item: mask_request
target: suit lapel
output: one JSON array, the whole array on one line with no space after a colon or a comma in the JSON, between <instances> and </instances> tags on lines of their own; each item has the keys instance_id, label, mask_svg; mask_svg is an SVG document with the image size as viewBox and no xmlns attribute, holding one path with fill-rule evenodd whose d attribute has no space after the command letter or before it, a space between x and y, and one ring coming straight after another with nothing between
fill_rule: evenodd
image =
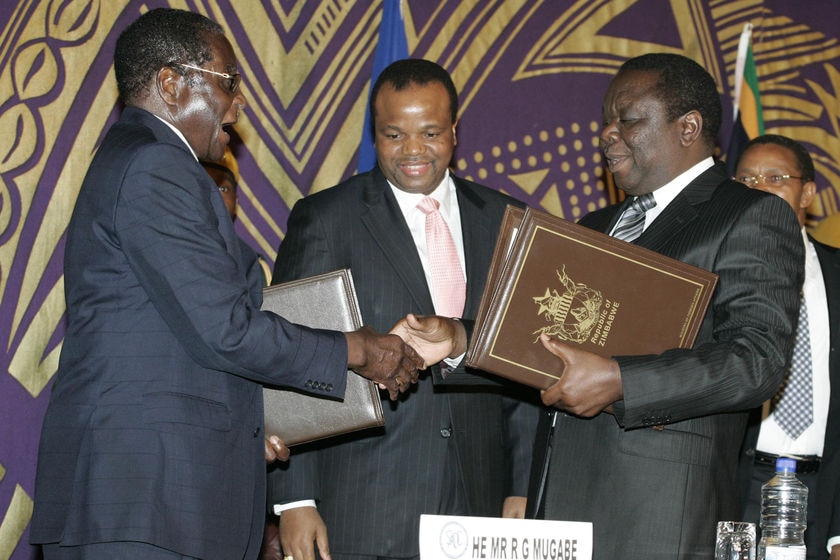
<instances>
[{"instance_id":1,"label":"suit lapel","mask_svg":"<svg viewBox=\"0 0 840 560\"><path fill-rule=\"evenodd\" d=\"M638 238L635 243L640 246L656 251L660 250L672 239L673 235L687 223L697 217L696 210L686 197L683 197L681 192Z\"/></svg>"},{"instance_id":2,"label":"suit lapel","mask_svg":"<svg viewBox=\"0 0 840 560\"><path fill-rule=\"evenodd\" d=\"M727 177L720 165L716 165L702 173L685 187L639 237L635 243L640 246L659 252L665 253L664 249L675 234L698 216L697 206L708 201L715 190Z\"/></svg>"},{"instance_id":3,"label":"suit lapel","mask_svg":"<svg viewBox=\"0 0 840 560\"><path fill-rule=\"evenodd\" d=\"M455 186L457 194L462 230L467 283L464 316L471 317L475 315L483 292L489 261L485 262L481 260L487 250L481 250L489 245L494 246L498 232L492 229L484 214L485 202L468 184L453 176ZM485 271L485 274L477 274L476 271Z\"/></svg>"},{"instance_id":4,"label":"suit lapel","mask_svg":"<svg viewBox=\"0 0 840 560\"><path fill-rule=\"evenodd\" d=\"M424 313L434 313L434 307L419 257L413 239L400 209L384 177L377 167L371 174L362 194L363 204L368 208L359 218L370 233L373 240L379 247L384 257L400 277L420 310Z\"/></svg>"},{"instance_id":5,"label":"suit lapel","mask_svg":"<svg viewBox=\"0 0 840 560\"><path fill-rule=\"evenodd\" d=\"M840 430L835 427L839 425L840 415L840 351L837 347L840 336L840 253L838 249L818 242L811 238L818 256L825 286L829 319L829 361L828 365L830 389L829 394L829 409L825 439L824 458L828 455L836 455L836 450L840 443Z\"/></svg>"},{"instance_id":6,"label":"suit lapel","mask_svg":"<svg viewBox=\"0 0 840 560\"><path fill-rule=\"evenodd\" d=\"M829 323L831 326L840 325L840 255L838 249L822 244L816 241L812 238L811 240L815 248L820 264L821 271L826 289L826 295L829 314ZM840 327L836 328L831 327L830 330L830 342L832 348L836 347L840 338Z\"/></svg>"},{"instance_id":7,"label":"suit lapel","mask_svg":"<svg viewBox=\"0 0 840 560\"><path fill-rule=\"evenodd\" d=\"M219 225L218 230L225 243L228 251L238 262L242 263L242 254L238 236L216 185L181 138L165 123L152 114L144 110L132 107L126 107L123 114L124 119L140 123L152 130L158 140L175 146L187 153L194 164L194 174L199 185L206 190Z\"/></svg>"}]
</instances>

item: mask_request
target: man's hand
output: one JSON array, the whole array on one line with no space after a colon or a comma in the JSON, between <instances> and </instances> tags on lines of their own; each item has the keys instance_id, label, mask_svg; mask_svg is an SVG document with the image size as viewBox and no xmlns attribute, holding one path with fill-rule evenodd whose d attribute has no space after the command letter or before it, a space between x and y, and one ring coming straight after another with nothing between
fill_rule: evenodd
<instances>
[{"instance_id":1,"label":"man's hand","mask_svg":"<svg viewBox=\"0 0 840 560\"><path fill-rule=\"evenodd\" d=\"M556 383L540 393L543 403L581 417L592 417L603 411L612 412L611 404L623 398L620 369L616 361L598 355L561 342L544 334L540 338L543 346L560 359L564 365L563 373Z\"/></svg>"},{"instance_id":2,"label":"man's hand","mask_svg":"<svg viewBox=\"0 0 840 560\"><path fill-rule=\"evenodd\" d=\"M414 348L424 361L424 367L429 367L448 357L455 358L464 354L467 348L467 340L466 331L462 323L454 319L438 316L417 316L413 314L409 314L390 329L390 333L399 335L406 343Z\"/></svg>"},{"instance_id":3,"label":"man's hand","mask_svg":"<svg viewBox=\"0 0 840 560\"><path fill-rule=\"evenodd\" d=\"M290 455L290 450L277 435L271 435L264 439L265 450L265 460L269 464L277 460L287 461Z\"/></svg>"},{"instance_id":4,"label":"man's hand","mask_svg":"<svg viewBox=\"0 0 840 560\"><path fill-rule=\"evenodd\" d=\"M348 346L348 366L359 374L378 383L380 388L388 390L391 400L396 400L399 394L409 389L410 385L417 382L419 369L424 368L423 360L412 347L408 345L398 336L391 334L383 335L377 333L367 326L356 331L345 333Z\"/></svg>"},{"instance_id":5,"label":"man's hand","mask_svg":"<svg viewBox=\"0 0 840 560\"><path fill-rule=\"evenodd\" d=\"M317 546L320 557L324 560L331 560L326 526L316 508L311 506L304 506L283 511L280 516L279 523L280 542L285 556L290 556L297 560L315 560L314 542Z\"/></svg>"},{"instance_id":6,"label":"man's hand","mask_svg":"<svg viewBox=\"0 0 840 560\"><path fill-rule=\"evenodd\" d=\"M527 497L521 496L510 496L505 499L503 504L502 517L505 518L524 519L527 505Z\"/></svg>"},{"instance_id":7,"label":"man's hand","mask_svg":"<svg viewBox=\"0 0 840 560\"><path fill-rule=\"evenodd\" d=\"M834 545L831 550L830 560L840 560L840 545Z\"/></svg>"}]
</instances>

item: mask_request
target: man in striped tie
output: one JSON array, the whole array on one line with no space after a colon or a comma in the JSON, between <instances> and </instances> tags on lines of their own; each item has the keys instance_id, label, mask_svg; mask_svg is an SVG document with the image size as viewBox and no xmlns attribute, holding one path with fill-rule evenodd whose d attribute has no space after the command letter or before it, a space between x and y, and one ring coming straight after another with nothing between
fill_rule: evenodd
<instances>
[{"instance_id":1,"label":"man in striped tie","mask_svg":"<svg viewBox=\"0 0 840 560\"><path fill-rule=\"evenodd\" d=\"M613 79L604 98L600 144L615 184L630 196L623 202L588 214L580 223L718 274L718 285L693 349L672 349L657 355L603 357L543 335L543 345L562 362L562 377L542 394L542 401L560 412L542 417L547 438L536 443L534 462L553 449L546 471L543 516L552 519L593 522L593 560L713 559L716 521L739 518L737 460L749 411L771 396L779 388L792 350L804 261L799 225L785 201L735 182L712 158L723 112L713 77L693 60L677 54L653 53L626 60ZM440 318L429 321L427 338L434 338L435 332L464 330ZM668 304L640 285L638 297L650 299L651 320L655 322L657 306ZM540 477L533 477L529 503L537 497ZM552 432L548 419L556 419Z\"/></svg>"}]
</instances>

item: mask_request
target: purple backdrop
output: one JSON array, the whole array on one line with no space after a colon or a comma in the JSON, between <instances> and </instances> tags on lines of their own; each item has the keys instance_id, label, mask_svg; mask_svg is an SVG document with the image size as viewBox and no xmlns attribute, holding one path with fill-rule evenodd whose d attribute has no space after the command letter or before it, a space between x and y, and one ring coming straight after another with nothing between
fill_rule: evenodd
<instances>
[{"instance_id":1,"label":"purple backdrop","mask_svg":"<svg viewBox=\"0 0 840 560\"><path fill-rule=\"evenodd\" d=\"M719 81L727 115L721 140L725 148L731 117L731 85L738 35L745 21L755 23L754 46L768 131L786 134L803 141L815 156L821 196L811 209L813 223L836 211L840 148L840 69L840 13L834 0L812 0L807 9L786 0L685 3L665 0L515 1L454 2L443 0L403 0L410 54L438 61L451 72L460 91L462 106L454 171L572 220L608 202L612 194L597 149L601 96L617 66L629 56L659 50L685 53L704 64ZM111 69L113 47L118 32L145 10L170 4L164 1L14 0L0 3L0 122L5 132L0 142L0 419L0 556L29 560L38 552L26 544L39 431L62 334L62 235L89 158L118 111ZM239 126L235 149L242 177L238 232L271 262L280 243L290 207L301 196L332 185L354 172L381 8L379 1L325 0L317 1L189 0L186 6L219 20L227 29L240 59L249 105Z\"/></svg>"}]
</instances>

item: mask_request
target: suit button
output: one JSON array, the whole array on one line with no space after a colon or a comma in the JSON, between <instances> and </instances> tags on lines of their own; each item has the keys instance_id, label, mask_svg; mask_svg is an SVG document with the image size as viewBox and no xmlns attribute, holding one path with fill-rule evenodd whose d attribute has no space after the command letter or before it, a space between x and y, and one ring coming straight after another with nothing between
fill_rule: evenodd
<instances>
[{"instance_id":1,"label":"suit button","mask_svg":"<svg viewBox=\"0 0 840 560\"><path fill-rule=\"evenodd\" d=\"M331 384L327 384L326 386L326 390L327 392L331 392L333 389L333 385Z\"/></svg>"},{"instance_id":2,"label":"suit button","mask_svg":"<svg viewBox=\"0 0 840 560\"><path fill-rule=\"evenodd\" d=\"M451 428L444 428L440 430L440 433L443 438L447 438L451 437Z\"/></svg>"},{"instance_id":3,"label":"suit button","mask_svg":"<svg viewBox=\"0 0 840 560\"><path fill-rule=\"evenodd\" d=\"M259 436L261 431L261 426L260 428L259 426L254 429L253 436L255 438Z\"/></svg>"},{"instance_id":4,"label":"suit button","mask_svg":"<svg viewBox=\"0 0 840 560\"><path fill-rule=\"evenodd\" d=\"M305 383L305 387L308 388L312 388L312 382L311 380L307 380Z\"/></svg>"}]
</instances>

